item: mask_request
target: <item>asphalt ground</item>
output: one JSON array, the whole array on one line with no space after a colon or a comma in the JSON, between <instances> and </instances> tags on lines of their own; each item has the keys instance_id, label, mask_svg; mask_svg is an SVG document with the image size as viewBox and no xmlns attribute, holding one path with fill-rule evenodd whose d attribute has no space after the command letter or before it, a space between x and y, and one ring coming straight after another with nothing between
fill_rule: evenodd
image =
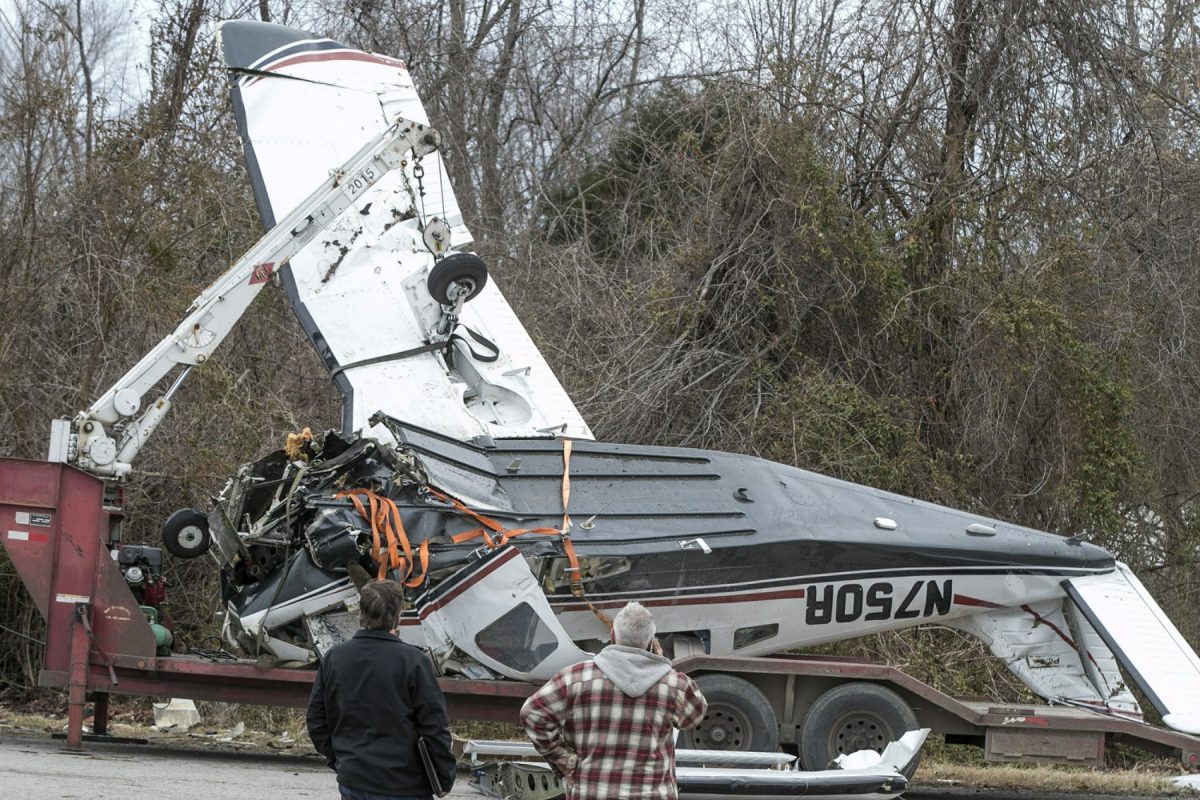
<instances>
[{"instance_id":1,"label":"asphalt ground","mask_svg":"<svg viewBox=\"0 0 1200 800\"><path fill-rule=\"evenodd\" d=\"M334 799L339 796L334 775L318 755L277 754L265 752L232 752L210 748L166 747L156 744L107 743L85 742L81 752L67 749L64 741L44 735L27 735L0 732L0 798L39 800L126 800L155 797L177 800L239 800L244 797L275 800ZM470 775L461 772L449 797L453 800L477 800L485 796L469 785Z\"/></svg>"},{"instance_id":2,"label":"asphalt ground","mask_svg":"<svg viewBox=\"0 0 1200 800\"><path fill-rule=\"evenodd\" d=\"M82 751L67 750L64 741L44 734L0 731L0 798L39 800L128 800L141 797L161 797L179 800L236 800L243 798L296 800L338 797L335 779L319 756L261 752L234 752L208 747L201 748L147 744L85 742ZM1083 800L1143 800L1140 796L1005 791L959 787L916 786L903 796L912 800ZM461 772L449 797L453 800L477 800L486 796L471 785L469 773Z\"/></svg>"}]
</instances>

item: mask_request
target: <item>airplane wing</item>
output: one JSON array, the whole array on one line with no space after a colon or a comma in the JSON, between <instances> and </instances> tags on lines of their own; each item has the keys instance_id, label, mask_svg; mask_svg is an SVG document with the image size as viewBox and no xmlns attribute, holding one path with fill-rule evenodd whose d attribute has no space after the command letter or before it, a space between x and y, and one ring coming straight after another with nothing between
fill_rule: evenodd
<instances>
[{"instance_id":1,"label":"airplane wing","mask_svg":"<svg viewBox=\"0 0 1200 800\"><path fill-rule=\"evenodd\" d=\"M591 439L591 432L492 279L463 308L451 353L432 351L411 353L434 340L445 313L426 283L437 260L422 236L435 218L446 222L450 249L463 252L472 242L439 154L434 153L387 176L279 272L294 311L343 396L343 432L367 431L369 416L378 411L463 441L491 438L562 436ZM362 146L398 116L426 124L429 120L402 61L352 49L328 39L269 23L234 21L221 24L218 35L230 77L236 117L256 201L265 226L271 227ZM377 426L369 435L390 440L387 430Z\"/></svg>"}]
</instances>

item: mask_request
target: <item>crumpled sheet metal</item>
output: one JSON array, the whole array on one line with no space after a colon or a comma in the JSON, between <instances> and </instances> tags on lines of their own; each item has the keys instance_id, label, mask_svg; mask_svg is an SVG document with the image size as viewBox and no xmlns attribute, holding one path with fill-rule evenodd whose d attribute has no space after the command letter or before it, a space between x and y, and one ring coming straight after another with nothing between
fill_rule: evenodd
<instances>
[{"instance_id":1,"label":"crumpled sheet metal","mask_svg":"<svg viewBox=\"0 0 1200 800\"><path fill-rule=\"evenodd\" d=\"M919 752L929 732L929 728L908 732L898 740L889 744L881 754L866 750L840 759L846 768L816 771L795 770L793 756L776 753L688 750L677 750L676 778L681 800L722 800L733 797L743 800L813 797L828 800L889 800L902 794L908 786L907 778L899 771ZM481 764L481 759L511 755L523 758L536 758L536 750L527 742L467 741L463 752L476 765L475 774L484 793L502 800L552 800L564 796L562 782L546 764L527 761L505 761Z\"/></svg>"}]
</instances>

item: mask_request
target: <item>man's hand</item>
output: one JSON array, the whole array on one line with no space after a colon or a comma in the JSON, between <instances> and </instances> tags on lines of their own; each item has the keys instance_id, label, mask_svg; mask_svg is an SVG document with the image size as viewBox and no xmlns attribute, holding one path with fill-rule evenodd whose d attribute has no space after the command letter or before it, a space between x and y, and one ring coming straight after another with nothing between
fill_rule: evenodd
<instances>
[{"instance_id":1,"label":"man's hand","mask_svg":"<svg viewBox=\"0 0 1200 800\"><path fill-rule=\"evenodd\" d=\"M647 649L653 654L665 657L661 644L657 637L653 637Z\"/></svg>"}]
</instances>

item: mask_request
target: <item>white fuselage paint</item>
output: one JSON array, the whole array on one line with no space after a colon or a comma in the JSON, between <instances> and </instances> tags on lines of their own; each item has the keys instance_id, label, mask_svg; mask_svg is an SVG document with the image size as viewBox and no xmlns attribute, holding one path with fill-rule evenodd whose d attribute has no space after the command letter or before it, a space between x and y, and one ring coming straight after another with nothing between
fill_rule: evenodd
<instances>
[{"instance_id":1,"label":"white fuselage paint","mask_svg":"<svg viewBox=\"0 0 1200 800\"><path fill-rule=\"evenodd\" d=\"M792 584L753 582L723 586L710 592L682 595L670 589L656 593L637 590L589 598L594 606L610 617L629 601L637 600L653 612L659 634L708 632L710 654L754 656L972 615L994 607L1013 607L1065 596L1060 584L1066 573L1085 575L1090 571L1057 569L1054 575L993 575L965 570L924 575L894 576L882 571L878 579L838 580L836 575L798 579ZM608 629L586 605L572 598L551 603L559 622L573 640L608 639ZM777 624L779 633L735 650L734 639L738 629ZM402 638L421 646L427 643L414 618L402 628ZM867 604L871 588L890 584L890 605L882 601L883 593L877 591L875 605ZM814 586L821 597L814 603L809 596ZM824 600L827 593L833 598L833 608Z\"/></svg>"}]
</instances>

